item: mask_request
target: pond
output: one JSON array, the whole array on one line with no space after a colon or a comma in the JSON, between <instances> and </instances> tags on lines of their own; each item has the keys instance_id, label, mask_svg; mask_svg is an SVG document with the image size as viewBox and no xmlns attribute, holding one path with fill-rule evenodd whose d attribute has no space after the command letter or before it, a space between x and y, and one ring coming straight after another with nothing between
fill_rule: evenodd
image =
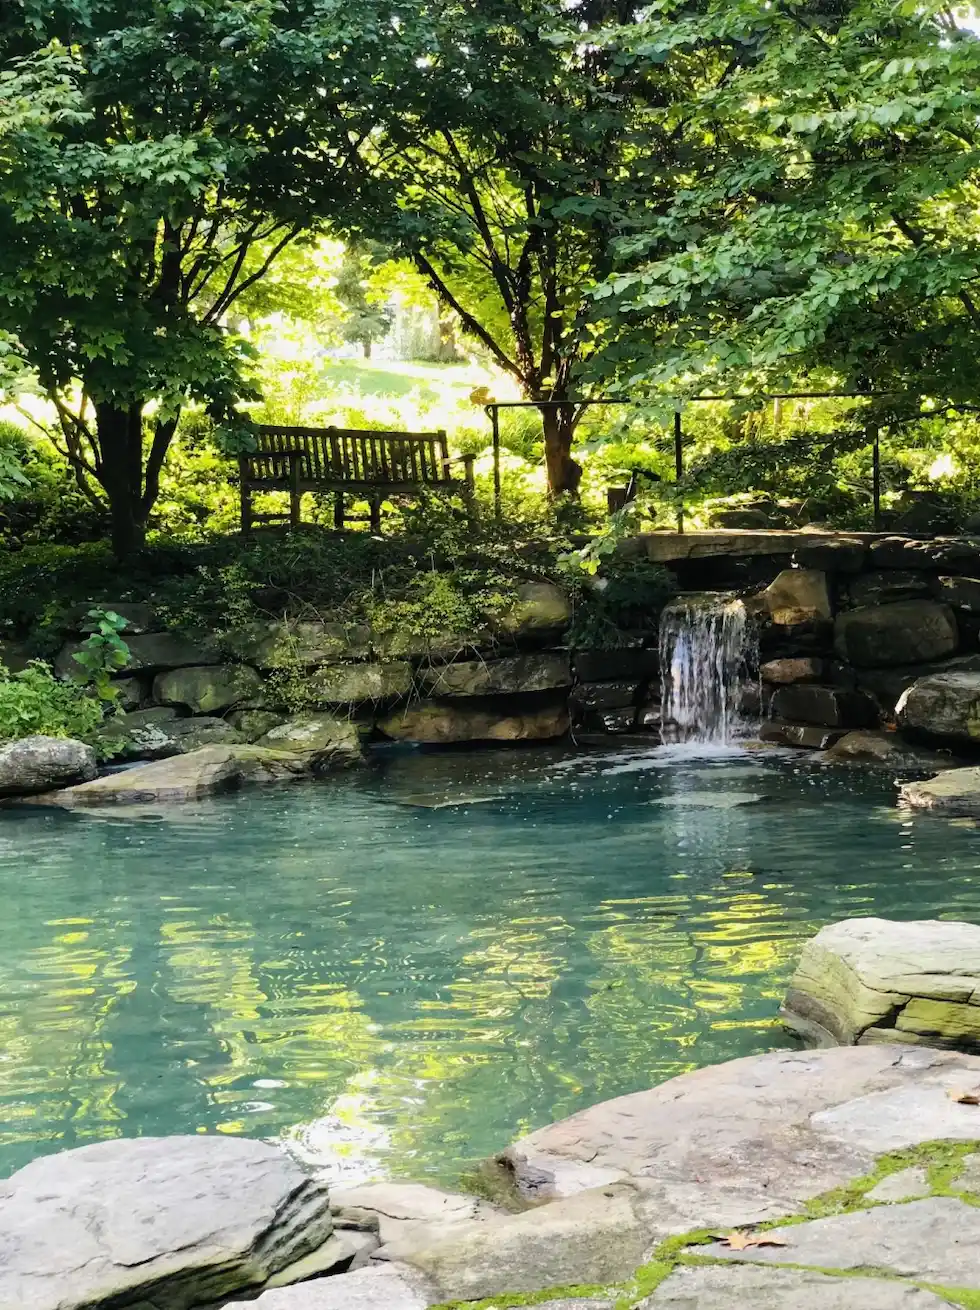
<instances>
[{"instance_id":1,"label":"pond","mask_svg":"<svg viewBox=\"0 0 980 1310\"><path fill-rule=\"evenodd\" d=\"M467 1165L538 1125L701 1065L790 1044L775 1016L800 946L823 922L847 916L980 918L980 844L973 828L899 812L888 773L839 770L746 750L696 757L670 748L642 755L512 751L459 754L393 753L362 778L243 794L155 813L101 815L9 810L0 820L0 1176L40 1154L113 1136L213 1132L292 1138L300 1151L347 1177L401 1175L451 1183Z\"/></svg>"}]
</instances>

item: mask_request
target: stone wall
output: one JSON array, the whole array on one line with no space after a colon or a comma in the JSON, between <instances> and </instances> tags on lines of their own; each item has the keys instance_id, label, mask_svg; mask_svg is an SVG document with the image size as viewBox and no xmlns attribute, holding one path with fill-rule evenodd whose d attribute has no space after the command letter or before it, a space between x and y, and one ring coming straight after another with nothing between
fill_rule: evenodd
<instances>
[{"instance_id":1,"label":"stone wall","mask_svg":"<svg viewBox=\"0 0 980 1310\"><path fill-rule=\"evenodd\" d=\"M898 726L910 741L962 750L980 741L980 538L915 539L869 534L717 532L686 534L652 534L632 540L628 549L669 567L682 589L736 590L758 623L764 740L812 749L832 747L848 733Z\"/></svg>"},{"instance_id":2,"label":"stone wall","mask_svg":"<svg viewBox=\"0 0 980 1310\"><path fill-rule=\"evenodd\" d=\"M147 605L114 606L130 623L124 635L132 654L131 666L118 680L124 714L106 729L118 758L163 758L209 745L260 741L302 710L353 718L365 739L441 744L555 740L570 731L584 744L611 738L648 744L658 741L661 695L655 615L643 616L642 630L618 634L613 649L569 649L567 637L572 611L568 597L550 582L524 585L510 608L479 633L418 638L332 623L275 622L221 636L165 630ZM760 679L747 692L746 708L767 717L762 736L771 742L808 748L832 748L846 733L899 725L911 740L961 749L980 739L980 538L923 540L859 534L719 531L689 534L654 532L625 543L626 553L659 562L673 574L679 590L733 591L742 596L759 629ZM56 667L67 675L78 641L69 641L57 657Z\"/></svg>"}]
</instances>

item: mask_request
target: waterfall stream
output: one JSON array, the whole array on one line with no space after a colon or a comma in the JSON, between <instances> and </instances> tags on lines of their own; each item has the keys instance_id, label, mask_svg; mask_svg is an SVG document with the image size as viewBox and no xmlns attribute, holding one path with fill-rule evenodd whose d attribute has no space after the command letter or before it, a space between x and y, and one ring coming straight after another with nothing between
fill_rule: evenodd
<instances>
[{"instance_id":1,"label":"waterfall stream","mask_svg":"<svg viewBox=\"0 0 980 1310\"><path fill-rule=\"evenodd\" d=\"M701 593L679 598L663 611L660 628L660 656L662 691L662 735L665 743L729 744L746 733L741 713L743 687L753 648L753 633L742 601L722 593Z\"/></svg>"}]
</instances>

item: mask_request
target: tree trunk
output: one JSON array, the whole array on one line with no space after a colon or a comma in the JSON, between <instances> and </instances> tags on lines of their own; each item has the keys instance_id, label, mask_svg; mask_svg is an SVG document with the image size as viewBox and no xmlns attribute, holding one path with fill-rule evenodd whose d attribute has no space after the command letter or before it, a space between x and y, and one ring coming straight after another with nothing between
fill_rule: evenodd
<instances>
[{"instance_id":1,"label":"tree trunk","mask_svg":"<svg viewBox=\"0 0 980 1310\"><path fill-rule=\"evenodd\" d=\"M363 356L365 360L371 360L373 351L373 342L369 339L367 339L362 342L363 348Z\"/></svg>"},{"instance_id":2,"label":"tree trunk","mask_svg":"<svg viewBox=\"0 0 980 1310\"><path fill-rule=\"evenodd\" d=\"M143 547L145 543L147 512L143 502L143 408L140 403L124 409L107 403L96 405L96 421L100 456L99 479L107 494L110 510L112 548L117 559L124 560Z\"/></svg>"},{"instance_id":3,"label":"tree trunk","mask_svg":"<svg viewBox=\"0 0 980 1310\"><path fill-rule=\"evenodd\" d=\"M549 492L554 496L565 494L577 495L582 475L581 466L571 458L571 449L574 433L575 406L564 405L542 408L545 452Z\"/></svg>"}]
</instances>

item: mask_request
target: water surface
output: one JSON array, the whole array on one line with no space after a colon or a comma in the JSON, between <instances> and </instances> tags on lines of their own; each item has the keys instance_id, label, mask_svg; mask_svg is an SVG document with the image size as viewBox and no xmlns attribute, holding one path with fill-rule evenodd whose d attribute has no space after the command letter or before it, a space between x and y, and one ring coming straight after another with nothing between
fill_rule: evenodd
<instances>
[{"instance_id":1,"label":"water surface","mask_svg":"<svg viewBox=\"0 0 980 1310\"><path fill-rule=\"evenodd\" d=\"M114 1136L206 1132L292 1137L305 1152L347 1175L394 1174L452 1182L465 1163L501 1148L518 1134L594 1103L705 1064L788 1044L774 1016L801 943L826 921L855 914L980 919L980 844L973 828L896 812L889 777L743 753L698 760L668 750L643 757L510 751L459 755L395 754L365 778L255 792L157 813L89 815L7 811L0 819L0 1176L42 1153Z\"/></svg>"}]
</instances>

